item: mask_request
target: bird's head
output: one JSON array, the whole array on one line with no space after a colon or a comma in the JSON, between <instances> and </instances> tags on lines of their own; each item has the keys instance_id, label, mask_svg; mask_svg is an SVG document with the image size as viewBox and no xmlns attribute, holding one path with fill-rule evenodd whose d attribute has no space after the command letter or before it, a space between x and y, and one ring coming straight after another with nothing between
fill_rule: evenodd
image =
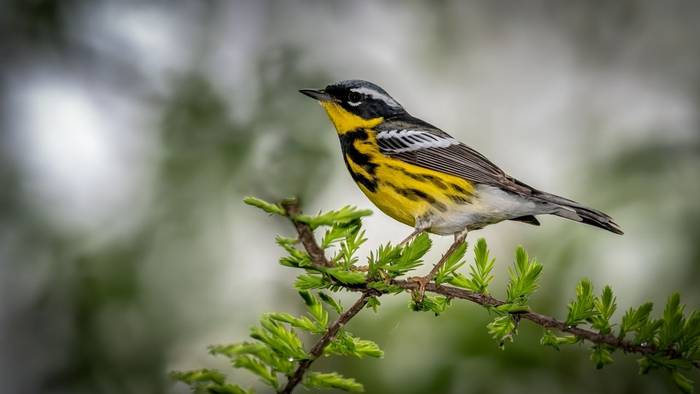
<instances>
[{"instance_id":1,"label":"bird's head","mask_svg":"<svg viewBox=\"0 0 700 394\"><path fill-rule=\"evenodd\" d=\"M321 90L309 89L301 89L301 93L317 100L324 108L339 134L343 134L347 132L361 128L371 128L388 118L407 113L402 106L383 89L375 84L361 80L349 80L333 83Z\"/></svg>"}]
</instances>

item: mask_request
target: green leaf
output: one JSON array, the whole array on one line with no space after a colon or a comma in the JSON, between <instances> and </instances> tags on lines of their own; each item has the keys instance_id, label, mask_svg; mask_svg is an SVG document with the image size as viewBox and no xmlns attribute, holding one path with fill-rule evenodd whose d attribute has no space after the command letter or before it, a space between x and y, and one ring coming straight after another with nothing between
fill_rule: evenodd
<instances>
[{"instance_id":1,"label":"green leaf","mask_svg":"<svg viewBox=\"0 0 700 394\"><path fill-rule=\"evenodd\" d=\"M635 338L635 342L644 345L658 345L658 334L664 322L662 319L649 319L640 327Z\"/></svg>"},{"instance_id":2,"label":"green leaf","mask_svg":"<svg viewBox=\"0 0 700 394\"><path fill-rule=\"evenodd\" d=\"M535 261L530 259L523 248L520 245L516 250L516 258L514 266L509 268L510 280L507 287L507 303L525 305L529 297L538 287L537 280L542 270L542 265Z\"/></svg>"},{"instance_id":3,"label":"green leaf","mask_svg":"<svg viewBox=\"0 0 700 394\"><path fill-rule=\"evenodd\" d=\"M384 353L375 342L354 337L351 333L343 330L334 338L324 350L324 354L329 355L335 355L352 356L360 358L366 357L374 357L376 358L383 357Z\"/></svg>"},{"instance_id":4,"label":"green leaf","mask_svg":"<svg viewBox=\"0 0 700 394\"><path fill-rule=\"evenodd\" d=\"M226 384L214 386L215 387L209 386L199 389L202 392L209 394L254 394L254 391L252 389L246 390L239 386L234 384L230 384L226 383Z\"/></svg>"},{"instance_id":5,"label":"green leaf","mask_svg":"<svg viewBox=\"0 0 700 394\"><path fill-rule=\"evenodd\" d=\"M365 283L366 279L365 274L356 271L352 271L346 270L340 267L333 267L325 270L326 273L331 276L336 280L344 284L349 285L356 285Z\"/></svg>"},{"instance_id":6,"label":"green leaf","mask_svg":"<svg viewBox=\"0 0 700 394\"><path fill-rule=\"evenodd\" d=\"M310 315L317 321L322 332L327 326L329 321L329 317L327 311L323 307L321 303L314 295L307 291L299 291L299 295L301 296L304 301L306 305Z\"/></svg>"},{"instance_id":7,"label":"green leaf","mask_svg":"<svg viewBox=\"0 0 700 394\"><path fill-rule=\"evenodd\" d=\"M463 288L482 294L488 294L488 287L493 278L491 274L495 263L495 259L490 259L486 241L481 237L477 242L474 251L474 263L469 266L469 278L460 273L454 272L448 281L452 285Z\"/></svg>"},{"instance_id":8,"label":"green leaf","mask_svg":"<svg viewBox=\"0 0 700 394\"><path fill-rule=\"evenodd\" d=\"M595 304L596 309L604 318L608 319L612 316L616 309L616 300L613 294L613 292L610 286L605 286L601 295L601 297L596 299Z\"/></svg>"},{"instance_id":9,"label":"green leaf","mask_svg":"<svg viewBox=\"0 0 700 394\"><path fill-rule=\"evenodd\" d=\"M582 279L578 284L576 288L576 297L568 306L568 314L566 320L567 325L575 326L591 319L595 315L593 289L591 283L588 279Z\"/></svg>"},{"instance_id":10,"label":"green leaf","mask_svg":"<svg viewBox=\"0 0 700 394\"><path fill-rule=\"evenodd\" d=\"M330 306L339 314L343 313L343 309L339 302L337 301L333 298L325 293L321 292L318 293L318 294L321 300Z\"/></svg>"},{"instance_id":11,"label":"green leaf","mask_svg":"<svg viewBox=\"0 0 700 394\"><path fill-rule=\"evenodd\" d=\"M377 296L370 296L367 301L366 308L370 308L376 313L378 309L378 308L381 304Z\"/></svg>"},{"instance_id":12,"label":"green leaf","mask_svg":"<svg viewBox=\"0 0 700 394\"><path fill-rule=\"evenodd\" d=\"M170 373L170 378L189 384L207 382L211 382L219 384L223 384L225 381L225 375L218 370L210 369L197 369L199 370L185 371L184 372L178 371L174 371Z\"/></svg>"},{"instance_id":13,"label":"green leaf","mask_svg":"<svg viewBox=\"0 0 700 394\"><path fill-rule=\"evenodd\" d=\"M594 345L590 358L595 365L597 369L601 369L606 365L610 364L614 361L609 347L602 345Z\"/></svg>"},{"instance_id":14,"label":"green leaf","mask_svg":"<svg viewBox=\"0 0 700 394\"><path fill-rule=\"evenodd\" d=\"M208 347L209 353L213 355L222 355L227 357L233 359L242 354L248 354L255 355L268 349L265 345L260 343L243 342L239 343L224 345L212 345Z\"/></svg>"},{"instance_id":15,"label":"green leaf","mask_svg":"<svg viewBox=\"0 0 700 394\"><path fill-rule=\"evenodd\" d=\"M675 384L681 392L686 394L690 394L694 392L694 382L688 378L678 371L676 369L670 373Z\"/></svg>"},{"instance_id":16,"label":"green leaf","mask_svg":"<svg viewBox=\"0 0 700 394\"><path fill-rule=\"evenodd\" d=\"M252 390L246 390L237 385L226 383L224 380L224 375L215 370L207 369L200 369L198 370L182 372L176 371L170 373L171 379L182 382L189 385L193 392L198 393L231 394L253 394Z\"/></svg>"},{"instance_id":17,"label":"green leaf","mask_svg":"<svg viewBox=\"0 0 700 394\"><path fill-rule=\"evenodd\" d=\"M466 263L462 260L466 251L467 246L467 242L461 242L460 244L448 258L445 262L440 268L437 273L434 280L437 285L447 282L450 280L455 271Z\"/></svg>"},{"instance_id":18,"label":"green leaf","mask_svg":"<svg viewBox=\"0 0 700 394\"><path fill-rule=\"evenodd\" d=\"M364 231L361 231L359 224L353 228L353 229L345 238L342 243L341 241L340 250L337 256L335 256L333 260L339 262L342 268L348 269L355 264L358 260L355 256L361 245L367 240L364 236Z\"/></svg>"},{"instance_id":19,"label":"green leaf","mask_svg":"<svg viewBox=\"0 0 700 394\"><path fill-rule=\"evenodd\" d=\"M323 249L327 249L333 244L343 240L360 229L362 223L358 220L353 222L345 223L334 223L326 232L322 239L321 246Z\"/></svg>"},{"instance_id":20,"label":"green leaf","mask_svg":"<svg viewBox=\"0 0 700 394\"><path fill-rule=\"evenodd\" d=\"M273 320L268 314L262 316L260 321L262 328L257 327L251 328L251 337L266 344L276 353L285 358L304 359L309 358L302 346L302 342L295 332L287 329L282 325Z\"/></svg>"},{"instance_id":21,"label":"green leaf","mask_svg":"<svg viewBox=\"0 0 700 394\"><path fill-rule=\"evenodd\" d=\"M482 294L487 294L488 286L493 279L491 273L495 263L495 259L490 259L489 252L485 239L481 238L477 241L474 251L475 255L474 260L474 265L470 266L470 272L471 282L473 286L472 290Z\"/></svg>"},{"instance_id":22,"label":"green leaf","mask_svg":"<svg viewBox=\"0 0 700 394\"><path fill-rule=\"evenodd\" d=\"M298 291L299 296L301 297L305 304L305 305L309 306L311 305L318 304L318 302L312 294L308 291Z\"/></svg>"},{"instance_id":23,"label":"green leaf","mask_svg":"<svg viewBox=\"0 0 700 394\"><path fill-rule=\"evenodd\" d=\"M380 270L384 270L389 265L400 257L403 250L401 246L392 246L389 242L388 244L379 246L376 253L370 252L368 260L368 276L371 278L377 278Z\"/></svg>"},{"instance_id":24,"label":"green leaf","mask_svg":"<svg viewBox=\"0 0 700 394\"><path fill-rule=\"evenodd\" d=\"M622 319L622 323L620 329L619 338L624 338L628 332L639 332L642 327L648 322L650 314L654 304L648 302L635 309L636 308L630 308L625 314Z\"/></svg>"},{"instance_id":25,"label":"green leaf","mask_svg":"<svg viewBox=\"0 0 700 394\"><path fill-rule=\"evenodd\" d=\"M685 323L683 314L684 306L680 304L680 295L677 293L673 293L668 300L663 315L663 323L661 327L659 338L659 345L663 348L670 347L679 341L683 333L683 327Z\"/></svg>"},{"instance_id":26,"label":"green leaf","mask_svg":"<svg viewBox=\"0 0 700 394\"><path fill-rule=\"evenodd\" d=\"M374 342L370 340L361 339L355 338L355 345L356 351L361 357L364 356L372 357L376 358L380 358L384 356L383 350Z\"/></svg>"},{"instance_id":27,"label":"green leaf","mask_svg":"<svg viewBox=\"0 0 700 394\"><path fill-rule=\"evenodd\" d=\"M686 320L683 329L683 333L679 345L679 349L681 353L687 353L692 354L697 353L700 343L700 312L693 310Z\"/></svg>"},{"instance_id":28,"label":"green leaf","mask_svg":"<svg viewBox=\"0 0 700 394\"><path fill-rule=\"evenodd\" d=\"M245 354L256 357L262 362L277 371L286 374L293 372L293 363L286 358L279 357L275 352L263 343L257 343L243 342L241 343L226 345L215 345L208 348L211 355L222 355L228 358L233 362L239 356Z\"/></svg>"},{"instance_id":29,"label":"green leaf","mask_svg":"<svg viewBox=\"0 0 700 394\"><path fill-rule=\"evenodd\" d=\"M298 276L295 282L294 287L298 290L308 290L326 288L330 286L331 284L327 279L320 275L316 274L303 274Z\"/></svg>"},{"instance_id":30,"label":"green leaf","mask_svg":"<svg viewBox=\"0 0 700 394\"><path fill-rule=\"evenodd\" d=\"M431 247L431 241L427 233L421 233L402 249L400 257L396 259L385 268L387 272L389 272L392 277L400 276L416 268L421 265L423 257Z\"/></svg>"},{"instance_id":31,"label":"green leaf","mask_svg":"<svg viewBox=\"0 0 700 394\"><path fill-rule=\"evenodd\" d=\"M276 375L268 368L264 364L257 360L251 357L246 355L242 355L237 358L234 362L234 366L237 368L243 368L248 370L254 374L261 378L262 381L276 389L279 387Z\"/></svg>"},{"instance_id":32,"label":"green leaf","mask_svg":"<svg viewBox=\"0 0 700 394\"><path fill-rule=\"evenodd\" d=\"M338 210L330 211L313 216L307 215L298 215L294 217L294 220L310 225L312 228L316 228L320 226L330 226L337 224L349 223L361 218L372 214L372 210L361 210L351 206L346 206Z\"/></svg>"},{"instance_id":33,"label":"green leaf","mask_svg":"<svg viewBox=\"0 0 700 394\"><path fill-rule=\"evenodd\" d=\"M312 372L308 372L303 381L303 385L309 388L330 389L328 388L338 389L350 392L364 392L364 386L351 378L347 378L335 372L330 373Z\"/></svg>"},{"instance_id":34,"label":"green leaf","mask_svg":"<svg viewBox=\"0 0 700 394\"><path fill-rule=\"evenodd\" d=\"M457 272L456 272L449 278L448 283L454 286L467 289L476 292L476 286L472 282L472 281L462 274Z\"/></svg>"},{"instance_id":35,"label":"green leaf","mask_svg":"<svg viewBox=\"0 0 700 394\"><path fill-rule=\"evenodd\" d=\"M610 319L614 313L617 307L616 300L610 287L606 285L600 297L596 297L594 300L594 310L595 312L591 319L592 327L598 330L602 334L609 334L611 331Z\"/></svg>"},{"instance_id":36,"label":"green leaf","mask_svg":"<svg viewBox=\"0 0 700 394\"><path fill-rule=\"evenodd\" d=\"M495 318L494 320L487 325L488 332L493 338L499 342L499 347L503 350L505 343L509 341L512 342L514 334L516 330L516 325L513 319L512 315L504 315Z\"/></svg>"},{"instance_id":37,"label":"green leaf","mask_svg":"<svg viewBox=\"0 0 700 394\"><path fill-rule=\"evenodd\" d=\"M649 356L644 356L637 360L639 365L639 374L642 375L647 374L650 370L654 368L654 363L650 360L653 359Z\"/></svg>"},{"instance_id":38,"label":"green leaf","mask_svg":"<svg viewBox=\"0 0 700 394\"><path fill-rule=\"evenodd\" d=\"M288 254L280 259L280 265L296 268L309 268L313 267L310 256L304 251L298 249L294 246L298 240L279 236L275 240Z\"/></svg>"},{"instance_id":39,"label":"green leaf","mask_svg":"<svg viewBox=\"0 0 700 394\"><path fill-rule=\"evenodd\" d=\"M692 368L694 366L691 360L680 358L672 358L662 352L654 354L649 354L638 360L640 367L640 374L645 374L654 369L664 369L670 372L677 370L686 370Z\"/></svg>"},{"instance_id":40,"label":"green leaf","mask_svg":"<svg viewBox=\"0 0 700 394\"><path fill-rule=\"evenodd\" d=\"M273 214L284 216L286 215L286 211L280 205L268 202L258 198L250 196L243 198L244 203L248 205L256 207L268 213Z\"/></svg>"},{"instance_id":41,"label":"green leaf","mask_svg":"<svg viewBox=\"0 0 700 394\"><path fill-rule=\"evenodd\" d=\"M268 313L268 316L272 319L276 321L287 323L295 327L308 331L312 333L321 333L325 331L325 326L319 324L312 321L308 318L304 316L300 317L296 317L290 314L286 313L272 312L274 313Z\"/></svg>"},{"instance_id":42,"label":"green leaf","mask_svg":"<svg viewBox=\"0 0 700 394\"><path fill-rule=\"evenodd\" d=\"M540 341L540 345L550 346L558 350L560 346L565 345L569 345L574 344L580 342L579 338L573 335L567 335L559 336L555 334L550 330L546 329Z\"/></svg>"},{"instance_id":43,"label":"green leaf","mask_svg":"<svg viewBox=\"0 0 700 394\"><path fill-rule=\"evenodd\" d=\"M428 311L432 312L437 316L445 311L450 304L450 299L444 296L436 296L424 295L422 300L420 302L413 300L409 305L412 310L417 311Z\"/></svg>"}]
</instances>

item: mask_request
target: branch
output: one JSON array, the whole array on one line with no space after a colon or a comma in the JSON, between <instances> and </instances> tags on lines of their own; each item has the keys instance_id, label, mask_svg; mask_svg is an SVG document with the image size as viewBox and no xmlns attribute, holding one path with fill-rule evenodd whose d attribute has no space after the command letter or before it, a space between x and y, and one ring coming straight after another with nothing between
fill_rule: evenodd
<instances>
[{"instance_id":1,"label":"branch","mask_svg":"<svg viewBox=\"0 0 700 394\"><path fill-rule=\"evenodd\" d=\"M561 332L569 333L592 343L608 345L628 353L636 353L644 355L656 353L659 350L652 346L646 346L638 345L626 340L623 340L611 334L604 335L591 330L568 325L564 322L552 317L535 312L520 312L515 314L522 319L529 320L542 327L555 329ZM490 296L455 287L438 285L429 282L424 290L449 297L467 300L485 307L496 307L507 303ZM396 280L391 283L407 290L413 290L418 289L419 284L410 281L402 280ZM675 355L671 349L670 356L681 357L677 353ZM696 368L700 368L700 363L694 363Z\"/></svg>"},{"instance_id":2,"label":"branch","mask_svg":"<svg viewBox=\"0 0 700 394\"><path fill-rule=\"evenodd\" d=\"M420 277L409 278L414 282L418 283L417 301L422 301L428 284L434 279L442 266L446 263L449 258L465 240L468 232L462 232L459 236L455 237L454 241L427 275Z\"/></svg>"},{"instance_id":3,"label":"branch","mask_svg":"<svg viewBox=\"0 0 700 394\"><path fill-rule=\"evenodd\" d=\"M375 309L380 303L377 297L408 292L412 295L412 310L444 313L452 299L462 299L480 305L497 316L487 325L488 332L502 347L516 335L519 322L524 319L544 328L541 344L556 347L586 342L592 343L591 359L598 369L613 362L613 351L638 354L641 375L657 369L667 371L678 389L687 394L693 393L693 381L684 375L686 371L700 367L700 310L687 313L678 293L674 293L668 298L661 318L650 317L653 304L648 302L626 311L617 331L610 319L618 307L611 287L605 286L599 296L595 295L590 281L584 278L577 284L575 297L569 304L565 321L529 310L528 301L537 288L542 266L521 247L516 248L514 264L510 267L505 300L488 295L495 260L490 257L486 241L480 238L474 246L474 263L468 266L468 276L457 271L465 264L466 234L460 234L425 276L398 279L420 266L432 243L427 234L419 234L410 243L393 246L389 243L370 252L367 266L357 266L359 248L366 241L360 219L372 212L349 206L312 216L302 214L296 199L278 204L247 196L244 202L266 212L287 217L295 227L298 238L277 237L277 242L288 254L279 260L282 265L305 270L294 283L307 308L307 316L295 316L288 313L267 313L260 320L260 326L251 328L250 337L256 341L210 346L210 354L228 357L234 368L248 369L279 394L291 394L299 384L312 388L360 392L365 389L359 382L335 372L310 371L312 364L324 354L363 357L381 357L384 351L373 341L359 338L344 330L344 326L367 306ZM214 369L203 368L189 371L172 371L173 379L186 383L195 392L251 394L252 390L227 381L223 373ZM362 293L353 305L344 311L336 299L321 289L337 292L343 290ZM306 352L298 331L305 331L321 338ZM328 227L321 241L316 240L314 230L321 226ZM338 318L329 324L329 310L336 310ZM330 260L324 253L332 247L338 250ZM423 296L426 291L441 296ZM556 336L553 331L570 334ZM296 245L302 244L305 252Z\"/></svg>"},{"instance_id":4,"label":"branch","mask_svg":"<svg viewBox=\"0 0 700 394\"><path fill-rule=\"evenodd\" d=\"M303 245L315 264L322 267L331 267L334 265L325 256L323 249L318 245L311 229L307 224L295 220L295 217L302 213L297 200L288 200L281 203L286 213L296 228L299 238Z\"/></svg>"},{"instance_id":5,"label":"branch","mask_svg":"<svg viewBox=\"0 0 700 394\"><path fill-rule=\"evenodd\" d=\"M296 386L302 381L304 375L314 361L322 355L323 351L330 342L334 339L338 332L343 326L363 309L374 291L368 290L363 292L360 298L348 309L340 315L336 321L331 324L326 332L309 352L310 357L300 362L298 367L290 377L286 385L279 393L282 394L290 394Z\"/></svg>"},{"instance_id":6,"label":"branch","mask_svg":"<svg viewBox=\"0 0 700 394\"><path fill-rule=\"evenodd\" d=\"M528 320L542 327L552 329L571 334L581 339L596 344L609 346L626 352L647 355L658 353L660 349L653 345L642 346L610 334L601 334L592 330L569 325L560 320L540 313L530 311L513 313L520 318ZM423 285L424 290L451 298L463 299L487 307L497 307L507 303L488 295L450 286L437 285L433 282L424 284L412 279L407 280L392 280L390 284L409 291L420 291ZM294 220L294 215L300 212L296 200L283 204L288 216L295 226L300 240L311 257L313 264L318 267L326 267L330 264L315 238L311 229L307 224ZM432 280L439 267L454 250L463 239L458 239L451 245L449 249L426 277ZM336 281L334 284L352 291L363 291L363 297L357 302L364 301L366 305L369 289L365 286L350 286ZM674 348L664 349L665 354L673 358L679 358L683 357ZM693 367L700 369L700 362L694 360Z\"/></svg>"}]
</instances>

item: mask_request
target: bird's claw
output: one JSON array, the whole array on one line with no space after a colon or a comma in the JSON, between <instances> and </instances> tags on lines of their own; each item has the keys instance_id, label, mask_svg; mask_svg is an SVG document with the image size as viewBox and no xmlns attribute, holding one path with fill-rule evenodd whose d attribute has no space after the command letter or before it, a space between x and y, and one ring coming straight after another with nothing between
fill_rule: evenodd
<instances>
[{"instance_id":1,"label":"bird's claw","mask_svg":"<svg viewBox=\"0 0 700 394\"><path fill-rule=\"evenodd\" d=\"M409 282L414 283L418 285L417 289L414 289L412 294L414 302L419 303L423 302L426 287L430 280L427 276L422 276L420 277L411 277L407 279Z\"/></svg>"}]
</instances>

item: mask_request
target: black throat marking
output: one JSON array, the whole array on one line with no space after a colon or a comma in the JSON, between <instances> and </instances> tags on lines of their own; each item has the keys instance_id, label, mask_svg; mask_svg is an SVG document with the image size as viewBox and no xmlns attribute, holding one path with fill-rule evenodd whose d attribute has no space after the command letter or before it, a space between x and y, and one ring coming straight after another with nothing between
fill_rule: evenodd
<instances>
[{"instance_id":1,"label":"black throat marking","mask_svg":"<svg viewBox=\"0 0 700 394\"><path fill-rule=\"evenodd\" d=\"M374 177L377 164L371 161L371 156L360 152L355 145L355 142L368 140L369 136L365 129L361 128L339 135L339 137L345 163L353 179L364 186L371 192L375 192L377 188L377 183ZM361 167L371 176L368 178L364 175L353 171L348 160Z\"/></svg>"}]
</instances>

